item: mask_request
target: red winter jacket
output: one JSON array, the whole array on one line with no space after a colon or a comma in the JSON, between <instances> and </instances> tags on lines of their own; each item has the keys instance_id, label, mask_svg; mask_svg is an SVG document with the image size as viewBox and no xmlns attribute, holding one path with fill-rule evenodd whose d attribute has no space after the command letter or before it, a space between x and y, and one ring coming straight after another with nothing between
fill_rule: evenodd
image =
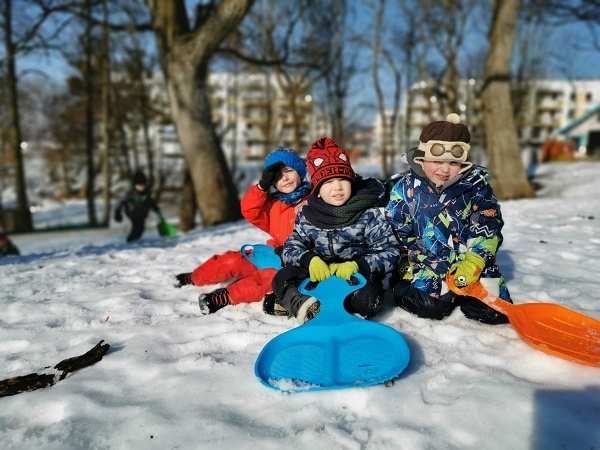
<instances>
[{"instance_id":1,"label":"red winter jacket","mask_svg":"<svg viewBox=\"0 0 600 450\"><path fill-rule=\"evenodd\" d=\"M251 223L258 228L270 234L272 238L267 241L267 244L276 247L283 245L285 241L293 230L296 216L306 201L308 195L300 202L295 205L288 205L269 196L269 194L260 190L255 184L248 191L241 201L241 208L243 216Z\"/></svg>"}]
</instances>

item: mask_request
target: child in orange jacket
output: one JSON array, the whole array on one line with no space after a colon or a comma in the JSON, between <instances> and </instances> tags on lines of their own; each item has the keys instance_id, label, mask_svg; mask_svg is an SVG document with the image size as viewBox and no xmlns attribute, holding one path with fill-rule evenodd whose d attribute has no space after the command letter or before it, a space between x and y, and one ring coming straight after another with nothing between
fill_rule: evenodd
<instances>
[{"instance_id":1,"label":"child in orange jacket","mask_svg":"<svg viewBox=\"0 0 600 450\"><path fill-rule=\"evenodd\" d=\"M241 201L242 214L251 223L258 228L270 234L271 238L266 244L274 248L277 253L293 229L296 216L310 193L310 184L304 180L307 171L305 162L291 148L279 147L268 155L264 163L262 176L258 184L251 187ZM229 251L223 254L213 256L190 273L183 273L176 276L179 283L178 287L190 284L202 286L224 282L233 278L238 279L225 288L220 288L207 294L201 294L199 298L200 308L203 314L213 313L230 304L249 303L260 301L272 290L271 284L277 270L273 268L259 269L242 255L241 251Z\"/></svg>"}]
</instances>

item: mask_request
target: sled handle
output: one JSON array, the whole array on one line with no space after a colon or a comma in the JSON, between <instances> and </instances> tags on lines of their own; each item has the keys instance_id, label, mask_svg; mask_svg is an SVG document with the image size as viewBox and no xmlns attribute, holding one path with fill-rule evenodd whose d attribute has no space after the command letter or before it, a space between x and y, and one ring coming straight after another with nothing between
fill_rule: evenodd
<instances>
[{"instance_id":1,"label":"sled handle","mask_svg":"<svg viewBox=\"0 0 600 450\"><path fill-rule=\"evenodd\" d=\"M337 297L345 298L349 294L365 286L366 284L366 279L359 272L352 275L360 283L353 285L348 281L333 275L326 280L332 279L326 286L322 287L322 283L320 283L313 289L307 289L307 285L311 282L310 278L305 279L299 286L298 290L300 293L318 298L326 294L333 295Z\"/></svg>"},{"instance_id":2,"label":"sled handle","mask_svg":"<svg viewBox=\"0 0 600 450\"><path fill-rule=\"evenodd\" d=\"M269 268L273 268L278 270L281 269L281 258L275 253L275 249L269 245L261 244L244 244L240 250L243 257L253 264L260 270ZM247 248L251 248L251 256L248 255Z\"/></svg>"}]
</instances>

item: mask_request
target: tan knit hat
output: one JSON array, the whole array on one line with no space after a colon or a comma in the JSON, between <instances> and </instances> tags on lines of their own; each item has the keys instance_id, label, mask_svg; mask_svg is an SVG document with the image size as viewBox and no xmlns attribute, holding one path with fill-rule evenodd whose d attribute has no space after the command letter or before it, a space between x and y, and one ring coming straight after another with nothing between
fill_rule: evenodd
<instances>
[{"instance_id":1,"label":"tan knit hat","mask_svg":"<svg viewBox=\"0 0 600 450\"><path fill-rule=\"evenodd\" d=\"M470 134L467 126L459 122L460 118L457 113L452 113L447 116L446 121L438 121L432 122L425 126L420 135L420 143L414 153L414 161L422 166L422 161L456 161L464 165L460 171L463 172L472 166L472 163L467 162L468 154L470 147Z\"/></svg>"}]
</instances>

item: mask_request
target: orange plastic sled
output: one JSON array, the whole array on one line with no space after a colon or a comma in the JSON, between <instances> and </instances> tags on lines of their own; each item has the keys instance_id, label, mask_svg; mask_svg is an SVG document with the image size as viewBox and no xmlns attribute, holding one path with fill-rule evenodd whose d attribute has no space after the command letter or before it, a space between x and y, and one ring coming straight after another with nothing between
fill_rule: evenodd
<instances>
[{"instance_id":1,"label":"orange plastic sled","mask_svg":"<svg viewBox=\"0 0 600 450\"><path fill-rule=\"evenodd\" d=\"M510 323L523 340L536 349L564 359L582 364L600 367L600 321L557 304L543 303L512 304L490 294L482 285L480 281L462 288L457 287L448 273L446 280L449 287L456 294L476 298L495 310L507 316Z\"/></svg>"}]
</instances>

